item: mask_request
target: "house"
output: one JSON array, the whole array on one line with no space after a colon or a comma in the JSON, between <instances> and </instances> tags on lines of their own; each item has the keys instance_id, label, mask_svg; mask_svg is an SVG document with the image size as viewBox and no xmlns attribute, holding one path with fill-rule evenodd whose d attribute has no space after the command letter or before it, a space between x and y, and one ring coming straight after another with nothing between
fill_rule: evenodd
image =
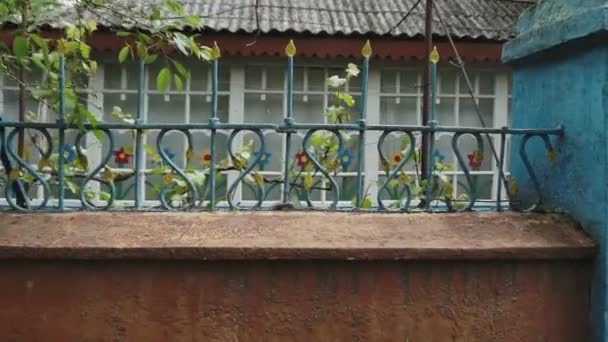
<instances>
[{"instance_id":1,"label":"house","mask_svg":"<svg viewBox=\"0 0 608 342\"><path fill-rule=\"evenodd\" d=\"M366 40L370 40L373 49L368 86L367 123L420 125L422 70L426 59L424 45L424 4L413 0L389 0L263 1L245 0L231 1L192 0L184 2L187 13L202 17L205 27L201 40L207 43L217 42L221 49L219 115L222 122L281 123L284 115L286 79L284 49L289 39L293 39L297 47L295 77L294 115L297 123L325 123L325 109L331 104L333 92L327 89L326 80L329 76L342 73L346 63L360 61L360 50ZM500 62L503 43L514 35L513 27L517 16L536 1L500 0L436 0L437 7L448 26L470 74L478 104L487 123L497 127L509 125L510 70ZM91 109L100 119L111 122L116 119L109 115L113 107L118 105L126 112L135 113L136 107L137 69L131 64L119 65L115 55L123 43L112 34L101 30L90 39L100 64L96 77L90 80L90 88L94 94L89 95ZM171 123L207 123L210 111L210 68L208 64L187 62L191 72L184 91L159 92L155 89L153 76L148 78L143 115L148 122ZM442 57L438 67L437 118L441 126L480 126L471 98L460 75L460 69L448 61L455 56L436 17L434 41ZM450 135L438 134L435 157L444 163L453 165L455 170L447 172L457 193L463 178L452 151ZM478 177L481 198L492 199L496 196L498 173L490 158L486 158L473 173ZM266 131L268 158L263 168L264 175L281 175L283 135ZM5 120L16 120L18 104L16 84L0 78L0 112ZM383 174L377 154L367 153L365 164L366 180L372 187ZM177 163L183 166L185 159L185 139L177 134L167 138L166 147L175 157ZM339 178L345 188L354 189L356 161L344 166ZM116 147L128 147L133 145L131 132L116 135ZM194 133L194 146L209 146L208 133ZM39 111L43 120L50 119L45 109L31 101L27 104L34 111ZM227 135L220 138L219 156L227 156ZM459 146L465 154L475 149L472 139ZM267 199L280 199L280 189L268 190ZM358 82L350 82L348 90L355 95L361 90ZM396 136L386 147L388 154L400 143ZM332 195L318 190L312 199L323 200ZM49 17L47 29L57 29L57 18ZM244 186L242 200L252 199L253 195ZM356 133L348 146L355 157ZM127 191L133 184L124 184L124 198L133 198ZM343 191L344 201L352 198L352 192ZM411 8L411 14L401 24L396 25ZM301 146L301 137L296 136L293 146ZM158 66L152 65L147 72L152 74ZM249 135L244 135L240 141L254 139ZM154 161L148 160L147 167L154 168ZM153 183L158 176L147 175ZM152 141L154 134L143 137ZM370 143L371 151L375 151L375 144ZM148 197L153 196L149 186ZM108 150L106 145L99 152Z\"/></svg>"}]
</instances>

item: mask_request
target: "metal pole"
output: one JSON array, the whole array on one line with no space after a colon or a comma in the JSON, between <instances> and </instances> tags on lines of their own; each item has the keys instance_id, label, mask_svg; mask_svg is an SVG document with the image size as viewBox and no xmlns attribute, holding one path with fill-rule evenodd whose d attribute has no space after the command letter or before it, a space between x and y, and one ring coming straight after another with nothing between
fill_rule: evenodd
<instances>
[{"instance_id":1,"label":"metal pole","mask_svg":"<svg viewBox=\"0 0 608 342\"><path fill-rule=\"evenodd\" d=\"M425 21L425 59L423 83L423 92L422 115L421 121L422 125L429 125L430 101L431 67L430 66L431 62L428 58L433 50L432 29L433 29L432 22L432 13L433 5L432 0L426 0ZM429 134L422 134L421 173L422 177L425 178L428 173L428 168L429 160L426 151L429 145Z\"/></svg>"}]
</instances>

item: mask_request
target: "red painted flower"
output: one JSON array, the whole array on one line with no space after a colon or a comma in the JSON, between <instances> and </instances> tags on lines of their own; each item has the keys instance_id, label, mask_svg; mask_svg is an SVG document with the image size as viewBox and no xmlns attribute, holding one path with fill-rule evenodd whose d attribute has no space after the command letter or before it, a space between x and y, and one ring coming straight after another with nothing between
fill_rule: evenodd
<instances>
[{"instance_id":1,"label":"red painted flower","mask_svg":"<svg viewBox=\"0 0 608 342\"><path fill-rule=\"evenodd\" d=\"M118 150L114 151L114 159L115 163L120 164L127 164L129 163L129 159L132 155L128 153L124 150L124 147L122 147Z\"/></svg>"},{"instance_id":2,"label":"red painted flower","mask_svg":"<svg viewBox=\"0 0 608 342\"><path fill-rule=\"evenodd\" d=\"M212 157L210 152L208 151L206 151L202 153L200 157L201 164L206 165L210 163L211 163Z\"/></svg>"},{"instance_id":3,"label":"red painted flower","mask_svg":"<svg viewBox=\"0 0 608 342\"><path fill-rule=\"evenodd\" d=\"M476 150L469 154L468 153L469 165L472 168L480 168L482 164L483 159L483 155L480 150Z\"/></svg>"},{"instance_id":4,"label":"red painted flower","mask_svg":"<svg viewBox=\"0 0 608 342\"><path fill-rule=\"evenodd\" d=\"M301 167L305 167L308 164L309 160L308 156L303 151L299 151L301 152L296 153L295 158L296 156L296 161L297 165Z\"/></svg>"},{"instance_id":5,"label":"red painted flower","mask_svg":"<svg viewBox=\"0 0 608 342\"><path fill-rule=\"evenodd\" d=\"M403 158L401 152L394 152L391 157L391 161L393 165L397 165L400 164Z\"/></svg>"}]
</instances>

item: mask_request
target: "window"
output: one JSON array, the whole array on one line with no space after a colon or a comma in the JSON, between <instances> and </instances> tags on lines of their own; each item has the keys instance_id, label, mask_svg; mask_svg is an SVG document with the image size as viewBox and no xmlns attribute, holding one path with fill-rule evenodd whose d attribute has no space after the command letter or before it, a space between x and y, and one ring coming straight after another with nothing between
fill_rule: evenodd
<instances>
[{"instance_id":1,"label":"window","mask_svg":"<svg viewBox=\"0 0 608 342\"><path fill-rule=\"evenodd\" d=\"M384 124L421 125L422 89L422 66L412 68L382 69L380 73L380 104L379 123ZM471 99L466 83L458 69L448 66L438 69L436 109L438 125L446 126L483 127L475 109L475 104ZM470 71L470 78L482 119L487 127L499 127L507 124L508 105L503 106L502 99L506 99L506 75L491 69L481 70ZM466 183L462 170L452 149L452 133L438 133L435 137L435 147L433 156L443 164L449 165L452 170L443 172L451 178L455 198L465 193L464 187ZM472 170L479 194L479 198L489 200L495 198L495 192L498 175L487 138L483 136L484 157L482 162ZM468 155L477 151L477 143L471 135L464 135L459 140L459 150L464 160L468 162ZM386 141L383 147L384 155L389 156L403 148L403 135L393 134ZM493 135L492 140L497 151L500 143L499 138ZM407 172L414 175L418 170L409 168ZM380 180L385 175L384 171L380 171ZM418 144L421 137L416 137ZM502 98L499 104L497 98ZM381 164L378 170L382 170Z\"/></svg>"},{"instance_id":2,"label":"window","mask_svg":"<svg viewBox=\"0 0 608 342\"><path fill-rule=\"evenodd\" d=\"M245 107L244 122L282 124L286 108L286 69L284 65L260 65L245 67ZM334 92L327 88L326 80L329 76L344 73L343 66L312 66L296 67L294 71L294 84L293 115L296 123L328 123L325 110L334 100ZM351 201L356 193L356 176L358 132L350 132L345 146L351 157L341 165L342 172L338 173L337 181L340 187L340 201ZM282 174L284 157L285 139L284 135L273 132L266 132L267 151L270 155L270 159L263 169L263 174L273 176ZM329 184L321 183L316 190L312 191L311 200L316 201L333 201L336 195L334 191L329 189ZM305 132L299 132L292 137L290 158L303 149L302 142ZM360 89L359 80L355 79L348 85L348 89L357 103L360 99ZM268 194L267 199L272 200L279 200L281 196L281 187L271 186L266 189ZM243 200L253 200L254 194L246 189L243 194ZM357 119L357 104L351 113L351 123Z\"/></svg>"},{"instance_id":3,"label":"window","mask_svg":"<svg viewBox=\"0 0 608 342\"><path fill-rule=\"evenodd\" d=\"M210 117L211 105L211 70L209 65L203 63L185 64L190 69L190 78L186 80L183 92L172 89L165 93L156 90L155 77L162 65L155 64L146 69L146 81L142 114L147 123L207 123ZM110 115L114 106L119 106L124 112L135 116L137 109L137 86L138 78L136 65L132 64L121 65L108 63L104 65L102 77L97 82L102 85L103 103L102 109L103 120L109 122L117 122L121 120ZM178 132L171 132L164 138L162 147L178 166L184 168L186 164L187 141L185 136ZM144 177L145 185L145 199L155 201L158 197L159 186L162 176L154 174L153 170L163 164L156 156L149 153L146 156L146 170L149 174ZM218 106L218 115L222 121L227 122L229 111L229 89L230 69L225 65L220 72ZM209 132L192 130L194 150L193 164L200 163L200 156L209 149L210 141ZM124 149L131 152L134 145L134 137L129 130L115 136L115 150ZM130 200L134 199L134 182L132 178L117 185L118 199ZM218 154L221 159L226 158L227 132L219 131L218 138ZM158 132L151 132L143 137L144 143L156 150L156 139ZM226 187L225 176L218 184L218 196L225 195ZM128 164L110 164L118 169L133 167L134 161L130 159ZM108 153L109 145L104 141L102 154Z\"/></svg>"},{"instance_id":4,"label":"window","mask_svg":"<svg viewBox=\"0 0 608 342\"><path fill-rule=\"evenodd\" d=\"M221 63L218 105L219 116L222 122L239 123L283 123L286 107L286 66L280 61L245 65L237 60ZM369 93L367 115L369 123L419 125L422 100L422 67L414 63L396 67L374 62L370 71ZM204 63L185 64L191 72L182 92L171 89L166 94L156 91L155 76L161 65L152 65L147 69L142 116L149 123L207 123L210 116L211 87L210 66ZM121 120L111 115L114 106L120 106L124 112L135 116L137 109L137 69L135 63L120 65L114 62L102 63L97 75L90 82L91 95L83 93L82 97L97 116L107 122L118 122ZM322 63L312 61L296 65L294 76L293 116L297 123L326 123L325 109L334 101L334 92L327 88L326 80L330 75L343 74L345 63ZM463 78L454 67L441 65L438 73L437 122L444 126L481 126ZM510 106L510 80L507 72L497 68L479 68L470 72L473 89L486 126L507 126ZM350 202L356 194L356 183L358 132L353 131L345 145L350 156L349 161L341 165L341 171L336 179L340 186L340 201ZM264 131L267 155L266 162L257 170L264 175L279 180L283 172L285 152L285 135L271 131ZM434 157L453 168L447 174L452 184L456 197L463 192L464 176L451 147L451 135L441 133L436 135ZM498 175L488 144L484 142L484 160L472 173L476 179L481 198L488 200L495 198ZM376 151L378 132L367 132L365 144L366 158L364 167L368 192L375 202L376 180L382 180L385 175ZM153 202L157 201L162 175L153 173L162 163L154 155L157 132L144 133L143 141L153 148L146 156L145 199ZM18 120L17 84L0 78L0 109L4 120ZM186 166L186 137L178 131L167 134L162 146L181 168ZM192 130L195 164L200 162L200 156L210 148L209 132ZM115 150L132 151L134 144L133 132L115 132ZM216 190L218 198L225 198L228 184L232 184L238 175L237 171L223 171ZM326 184L319 184L310 197L314 201L326 202L335 199L335 192ZM403 135L391 134L381 149L388 158L403 145ZM134 200L134 183L132 178L117 185L118 200ZM351 121L355 122L358 116L360 96L360 79L353 79L347 88L357 102L351 113ZM260 142L254 133L242 131L233 144L235 150L253 140L253 151L258 150ZM235 196L235 202L246 204L255 200L254 188L241 184ZM56 115L34 101L28 101L28 109L39 114L42 121L55 121ZM464 159L477 148L473 137L465 136L459 140L459 147ZM218 134L218 160L227 159L228 132L220 130ZM111 152L106 140L101 145L88 147L90 158L94 161ZM270 202L281 199L282 183L266 184L266 199ZM290 159L301 149L304 132L298 132L292 136ZM118 163L112 158L109 165L120 172L126 172L134 168L132 157L125 163ZM73 144L77 132L67 132L66 144ZM500 141L495 135L492 139L498 151ZM406 171L412 175L418 171L410 166ZM37 156L34 150L31 160L35 165Z\"/></svg>"}]
</instances>

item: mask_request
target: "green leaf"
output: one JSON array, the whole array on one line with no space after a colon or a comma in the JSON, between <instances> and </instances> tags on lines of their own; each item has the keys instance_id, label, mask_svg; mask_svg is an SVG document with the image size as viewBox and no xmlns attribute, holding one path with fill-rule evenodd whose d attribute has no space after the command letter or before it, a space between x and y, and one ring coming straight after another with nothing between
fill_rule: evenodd
<instances>
[{"instance_id":1,"label":"green leaf","mask_svg":"<svg viewBox=\"0 0 608 342\"><path fill-rule=\"evenodd\" d=\"M310 139L312 147L319 148L319 149L326 144L327 140L327 137L321 132L315 132L311 137Z\"/></svg>"},{"instance_id":2,"label":"green leaf","mask_svg":"<svg viewBox=\"0 0 608 342\"><path fill-rule=\"evenodd\" d=\"M28 39L24 37L20 36L16 36L13 42L13 53L16 58L17 56L17 59L22 60L26 57L28 53L29 47Z\"/></svg>"},{"instance_id":3,"label":"green leaf","mask_svg":"<svg viewBox=\"0 0 608 342\"><path fill-rule=\"evenodd\" d=\"M130 52L130 46L126 45L128 46L124 46L120 51L118 57L118 59L120 63L124 63L126 60Z\"/></svg>"},{"instance_id":4,"label":"green leaf","mask_svg":"<svg viewBox=\"0 0 608 342\"><path fill-rule=\"evenodd\" d=\"M91 50L90 46L81 42L80 45L80 52L82 57L86 59L89 59Z\"/></svg>"},{"instance_id":5,"label":"green leaf","mask_svg":"<svg viewBox=\"0 0 608 342\"><path fill-rule=\"evenodd\" d=\"M171 76L170 70L166 67L159 72L156 79L157 89L158 90L164 92L168 90L170 83L170 74Z\"/></svg>"},{"instance_id":6,"label":"green leaf","mask_svg":"<svg viewBox=\"0 0 608 342\"><path fill-rule=\"evenodd\" d=\"M336 93L337 98L342 101L349 107L353 107L355 103L355 101L351 95L346 93L345 93L340 92Z\"/></svg>"},{"instance_id":7,"label":"green leaf","mask_svg":"<svg viewBox=\"0 0 608 342\"><path fill-rule=\"evenodd\" d=\"M158 56L157 54L149 54L144 57L144 63L147 64L151 64L155 62L157 60Z\"/></svg>"},{"instance_id":8,"label":"green leaf","mask_svg":"<svg viewBox=\"0 0 608 342\"><path fill-rule=\"evenodd\" d=\"M176 90L182 92L184 87L182 79L176 74L174 74L174 81Z\"/></svg>"},{"instance_id":9,"label":"green leaf","mask_svg":"<svg viewBox=\"0 0 608 342\"><path fill-rule=\"evenodd\" d=\"M172 60L172 62L175 68L179 74L185 78L189 78L189 71L180 63L174 60Z\"/></svg>"},{"instance_id":10,"label":"green leaf","mask_svg":"<svg viewBox=\"0 0 608 342\"><path fill-rule=\"evenodd\" d=\"M202 23L199 17L195 16L189 16L186 18L186 22L195 28L198 28L202 26Z\"/></svg>"}]
</instances>

